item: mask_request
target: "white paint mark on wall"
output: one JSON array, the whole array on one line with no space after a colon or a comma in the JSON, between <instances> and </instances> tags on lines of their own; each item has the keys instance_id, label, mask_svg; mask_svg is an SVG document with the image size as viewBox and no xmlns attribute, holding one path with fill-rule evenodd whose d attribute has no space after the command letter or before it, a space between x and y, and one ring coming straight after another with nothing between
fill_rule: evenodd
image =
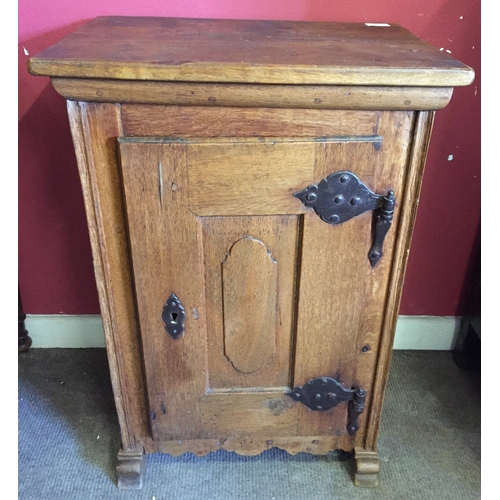
<instances>
[{"instance_id":1,"label":"white paint mark on wall","mask_svg":"<svg viewBox=\"0 0 500 500\"><path fill-rule=\"evenodd\" d=\"M26 47L23 46L23 50L25 55L28 56L29 54L28 49L27 51Z\"/></svg>"},{"instance_id":2,"label":"white paint mark on wall","mask_svg":"<svg viewBox=\"0 0 500 500\"><path fill-rule=\"evenodd\" d=\"M463 16L460 16L460 19L463 19Z\"/></svg>"},{"instance_id":3,"label":"white paint mark on wall","mask_svg":"<svg viewBox=\"0 0 500 500\"><path fill-rule=\"evenodd\" d=\"M451 153L448 157L448 161L452 161L453 160L453 156Z\"/></svg>"},{"instance_id":4,"label":"white paint mark on wall","mask_svg":"<svg viewBox=\"0 0 500 500\"><path fill-rule=\"evenodd\" d=\"M365 23L366 26L379 27L390 27L390 24L384 23Z\"/></svg>"},{"instance_id":5,"label":"white paint mark on wall","mask_svg":"<svg viewBox=\"0 0 500 500\"><path fill-rule=\"evenodd\" d=\"M446 52L451 54L451 51L447 49Z\"/></svg>"}]
</instances>

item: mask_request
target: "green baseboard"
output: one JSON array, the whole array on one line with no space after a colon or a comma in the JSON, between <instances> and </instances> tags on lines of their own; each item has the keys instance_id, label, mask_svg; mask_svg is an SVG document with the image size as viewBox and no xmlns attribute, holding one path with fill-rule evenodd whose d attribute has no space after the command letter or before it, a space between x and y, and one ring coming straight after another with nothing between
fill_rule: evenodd
<instances>
[{"instance_id":1,"label":"green baseboard","mask_svg":"<svg viewBox=\"0 0 500 500\"><path fill-rule=\"evenodd\" d=\"M105 347L104 333L100 315L27 315L25 325L33 341L32 348L95 348ZM452 350L460 325L460 317L416 316L399 316L395 336L394 349L403 350Z\"/></svg>"}]
</instances>

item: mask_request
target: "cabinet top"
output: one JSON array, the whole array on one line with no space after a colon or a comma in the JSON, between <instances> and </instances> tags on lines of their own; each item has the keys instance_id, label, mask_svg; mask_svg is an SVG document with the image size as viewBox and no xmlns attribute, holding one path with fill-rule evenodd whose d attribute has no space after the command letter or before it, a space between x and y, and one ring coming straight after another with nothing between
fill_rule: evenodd
<instances>
[{"instance_id":1,"label":"cabinet top","mask_svg":"<svg viewBox=\"0 0 500 500\"><path fill-rule=\"evenodd\" d=\"M97 17L28 61L31 74L55 77L94 78L129 80L290 84L423 86L449 87L468 85L474 80L474 70L418 38L399 25L360 23L166 18L150 17L118 17Z\"/></svg>"}]
</instances>

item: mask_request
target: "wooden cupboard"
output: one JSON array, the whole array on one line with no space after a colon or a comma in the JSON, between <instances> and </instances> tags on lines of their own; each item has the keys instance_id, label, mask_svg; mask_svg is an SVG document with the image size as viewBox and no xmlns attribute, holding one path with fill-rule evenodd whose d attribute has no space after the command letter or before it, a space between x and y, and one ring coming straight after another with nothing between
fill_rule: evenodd
<instances>
[{"instance_id":1,"label":"wooden cupboard","mask_svg":"<svg viewBox=\"0 0 500 500\"><path fill-rule=\"evenodd\" d=\"M454 86L470 84L473 70L423 42L400 26L335 23L100 17L28 61L32 74L50 76L55 89L66 98L86 208L115 400L123 439L117 466L119 488L141 488L146 453L202 454L221 449L252 456L272 447L324 455L335 448L354 453L357 486L376 486L379 470L376 443L404 275L434 112L449 103Z\"/></svg>"}]
</instances>

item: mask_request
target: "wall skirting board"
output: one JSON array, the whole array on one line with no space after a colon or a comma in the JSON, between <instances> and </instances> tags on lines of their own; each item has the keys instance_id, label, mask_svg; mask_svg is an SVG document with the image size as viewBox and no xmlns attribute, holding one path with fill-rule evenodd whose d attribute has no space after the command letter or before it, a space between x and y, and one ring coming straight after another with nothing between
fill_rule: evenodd
<instances>
[{"instance_id":1,"label":"wall skirting board","mask_svg":"<svg viewBox=\"0 0 500 500\"><path fill-rule=\"evenodd\" d=\"M100 315L27 315L25 325L33 342L32 348L100 348L105 347L103 328ZM461 317L413 316L399 316L395 336L394 349L403 350L449 350L453 349L460 326Z\"/></svg>"}]
</instances>

